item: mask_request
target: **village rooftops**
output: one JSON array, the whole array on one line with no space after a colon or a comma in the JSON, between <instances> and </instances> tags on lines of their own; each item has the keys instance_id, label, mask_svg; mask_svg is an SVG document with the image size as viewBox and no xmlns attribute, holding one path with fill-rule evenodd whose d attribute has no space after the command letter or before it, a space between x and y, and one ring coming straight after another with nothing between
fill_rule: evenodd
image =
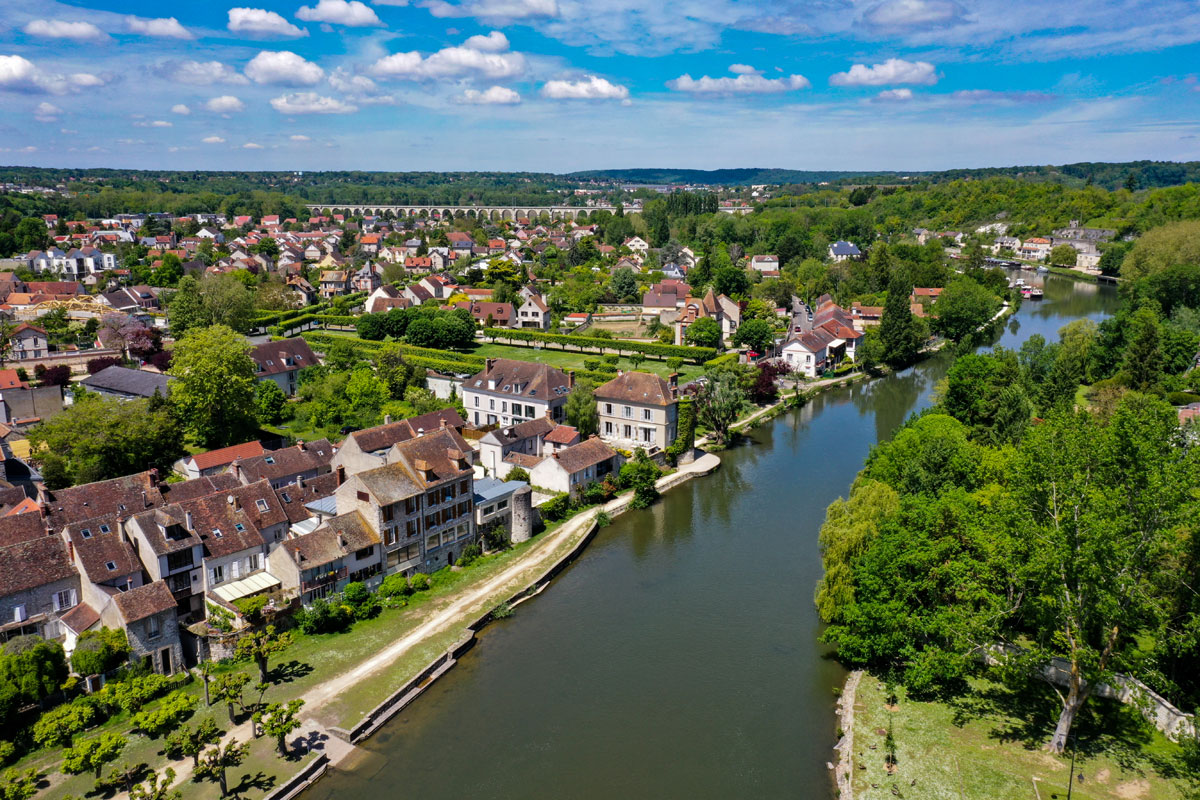
<instances>
[{"instance_id":1,"label":"village rooftops","mask_svg":"<svg viewBox=\"0 0 1200 800\"><path fill-rule=\"evenodd\" d=\"M466 423L455 409L445 409L351 433L350 436L362 451L368 453L375 453L386 450L396 443L409 440L425 433L447 427L461 430Z\"/></svg>"},{"instance_id":2,"label":"village rooftops","mask_svg":"<svg viewBox=\"0 0 1200 800\"><path fill-rule=\"evenodd\" d=\"M600 439L596 437L592 437L578 444L555 452L551 457L570 474L577 473L589 467L598 465L617 456L616 452Z\"/></svg>"},{"instance_id":3,"label":"village rooftops","mask_svg":"<svg viewBox=\"0 0 1200 800\"><path fill-rule=\"evenodd\" d=\"M630 403L665 406L675 402L676 398L672 386L664 379L656 375L643 372L629 371L594 389L594 396L598 399Z\"/></svg>"},{"instance_id":4,"label":"village rooftops","mask_svg":"<svg viewBox=\"0 0 1200 800\"><path fill-rule=\"evenodd\" d=\"M465 381L464 388L474 392L501 394L550 401L567 396L574 382L564 371L542 364L506 359L488 359L485 369Z\"/></svg>"},{"instance_id":5,"label":"village rooftops","mask_svg":"<svg viewBox=\"0 0 1200 800\"><path fill-rule=\"evenodd\" d=\"M486 434L483 438L503 446L509 445L532 437L545 436L554 430L556 426L554 422L545 416L507 426L503 426Z\"/></svg>"},{"instance_id":6,"label":"village rooftops","mask_svg":"<svg viewBox=\"0 0 1200 800\"><path fill-rule=\"evenodd\" d=\"M48 534L45 525L39 514L33 513L24 513L4 517L0 517L0 548L39 538Z\"/></svg>"},{"instance_id":7,"label":"village rooftops","mask_svg":"<svg viewBox=\"0 0 1200 800\"><path fill-rule=\"evenodd\" d=\"M274 480L315 470L319 472L328 468L335 452L333 445L326 438L310 442L301 442L297 445L235 462L245 480L252 482L265 479Z\"/></svg>"},{"instance_id":8,"label":"village rooftops","mask_svg":"<svg viewBox=\"0 0 1200 800\"><path fill-rule=\"evenodd\" d=\"M80 381L84 386L95 391L150 399L156 392L162 397L166 398L169 388L169 380L168 375L112 365Z\"/></svg>"},{"instance_id":9,"label":"village rooftops","mask_svg":"<svg viewBox=\"0 0 1200 800\"><path fill-rule=\"evenodd\" d=\"M330 563L367 547L380 544L381 540L356 510L348 514L332 518L311 533L285 541L283 547L292 556L301 570L308 569Z\"/></svg>"},{"instance_id":10,"label":"village rooftops","mask_svg":"<svg viewBox=\"0 0 1200 800\"><path fill-rule=\"evenodd\" d=\"M249 353L256 366L256 374L261 377L283 373L320 364L308 343L304 339L297 337L275 342L267 342L253 347Z\"/></svg>"},{"instance_id":11,"label":"village rooftops","mask_svg":"<svg viewBox=\"0 0 1200 800\"><path fill-rule=\"evenodd\" d=\"M131 544L121 536L119 520L114 514L73 524L66 528L66 533L89 580L98 584L141 573L142 567Z\"/></svg>"},{"instance_id":12,"label":"village rooftops","mask_svg":"<svg viewBox=\"0 0 1200 800\"><path fill-rule=\"evenodd\" d=\"M69 578L76 573L68 553L67 545L60 537L46 535L0 548L0 596L10 596L21 592Z\"/></svg>"},{"instance_id":13,"label":"village rooftops","mask_svg":"<svg viewBox=\"0 0 1200 800\"><path fill-rule=\"evenodd\" d=\"M280 500L265 480L246 486L178 504L177 508L183 512L204 545L207 556L218 557L229 555L263 545L265 541L260 533L263 529L289 522Z\"/></svg>"},{"instance_id":14,"label":"village rooftops","mask_svg":"<svg viewBox=\"0 0 1200 800\"><path fill-rule=\"evenodd\" d=\"M238 459L246 459L262 455L266 452L261 443L257 440L201 453L190 458L195 468L200 472L228 465Z\"/></svg>"}]
</instances>

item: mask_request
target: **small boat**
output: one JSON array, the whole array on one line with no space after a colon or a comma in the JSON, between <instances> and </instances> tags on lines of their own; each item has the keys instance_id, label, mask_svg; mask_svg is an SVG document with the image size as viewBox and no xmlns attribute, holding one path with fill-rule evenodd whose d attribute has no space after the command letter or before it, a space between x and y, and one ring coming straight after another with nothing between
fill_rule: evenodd
<instances>
[{"instance_id":1,"label":"small boat","mask_svg":"<svg viewBox=\"0 0 1200 800\"><path fill-rule=\"evenodd\" d=\"M1037 287L1033 287L1029 292L1028 297L1031 299L1041 299L1044 297L1044 293L1043 289Z\"/></svg>"},{"instance_id":2,"label":"small boat","mask_svg":"<svg viewBox=\"0 0 1200 800\"><path fill-rule=\"evenodd\" d=\"M1043 274L1049 273L1049 268L1043 265L1039 265L1036 269L1037 272Z\"/></svg>"},{"instance_id":3,"label":"small boat","mask_svg":"<svg viewBox=\"0 0 1200 800\"><path fill-rule=\"evenodd\" d=\"M1017 287L1025 287L1026 283L1023 278L1017 278L1014 284Z\"/></svg>"},{"instance_id":4,"label":"small boat","mask_svg":"<svg viewBox=\"0 0 1200 800\"><path fill-rule=\"evenodd\" d=\"M1023 287L1021 291L1023 298L1030 299L1032 296L1032 292L1034 290L1030 287Z\"/></svg>"}]
</instances>

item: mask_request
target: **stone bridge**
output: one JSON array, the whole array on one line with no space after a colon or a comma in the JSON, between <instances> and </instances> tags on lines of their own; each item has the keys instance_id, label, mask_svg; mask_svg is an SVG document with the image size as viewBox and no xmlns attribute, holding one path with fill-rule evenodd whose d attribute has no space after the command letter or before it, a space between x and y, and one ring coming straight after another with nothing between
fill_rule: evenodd
<instances>
[{"instance_id":1,"label":"stone bridge","mask_svg":"<svg viewBox=\"0 0 1200 800\"><path fill-rule=\"evenodd\" d=\"M535 219L545 214L552 218L567 218L576 219L579 215L599 211L616 212L616 206L591 206L587 207L565 206L544 206L522 205L518 206L396 205L356 204L311 204L307 207L316 214L327 215L346 211L352 216L382 216L389 212L396 217L420 217L444 219L448 217L470 217L498 221L524 218ZM631 213L639 210L630 208Z\"/></svg>"}]
</instances>

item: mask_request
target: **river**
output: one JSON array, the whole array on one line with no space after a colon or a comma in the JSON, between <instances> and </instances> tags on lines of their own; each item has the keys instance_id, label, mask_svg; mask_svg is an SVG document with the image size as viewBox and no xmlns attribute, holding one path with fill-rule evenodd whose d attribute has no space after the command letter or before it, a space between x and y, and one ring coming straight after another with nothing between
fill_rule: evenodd
<instances>
[{"instance_id":1,"label":"river","mask_svg":"<svg viewBox=\"0 0 1200 800\"><path fill-rule=\"evenodd\" d=\"M712 476L683 484L650 509L619 516L540 597L520 606L512 617L486 628L474 650L412 706L365 743L359 761L320 780L304 800L351 800L388 796L443 800L482 798L526 799L831 797L832 783L826 763L835 757L834 691L845 673L818 641L820 626L811 598L821 571L817 540L826 505L846 492L873 444L889 437L910 414L928 406L934 385L945 374L950 356L940 355L899 374L864 385L834 390L752 432L744 442L722 454L723 466ZM997 340L1013 348L1036 332L1053 342L1061 325L1084 316L1098 320L1116 310L1116 290L1049 275L1044 300L1025 302Z\"/></svg>"}]
</instances>

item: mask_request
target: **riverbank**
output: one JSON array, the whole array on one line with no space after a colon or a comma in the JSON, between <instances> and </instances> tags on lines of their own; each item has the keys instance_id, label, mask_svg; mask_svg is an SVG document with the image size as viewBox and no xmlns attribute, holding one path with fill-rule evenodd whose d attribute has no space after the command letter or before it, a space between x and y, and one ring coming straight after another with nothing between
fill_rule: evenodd
<instances>
[{"instance_id":1,"label":"riverbank","mask_svg":"<svg viewBox=\"0 0 1200 800\"><path fill-rule=\"evenodd\" d=\"M986 679L972 679L968 694L931 701L911 699L902 687L890 687L875 675L854 673L848 680L842 698L852 698L850 720L842 722L848 746L843 752L845 782L839 780L839 800L886 800L895 796L930 800L982 800L1066 797L1072 755L1054 756L1043 749L1047 721L1056 715L1059 701L1050 688L1038 685L1018 694ZM1077 732L1072 797L1093 800L1171 800L1188 796L1189 785L1183 779L1166 777L1176 748L1157 732L1147 731L1135 708L1093 700Z\"/></svg>"}]
</instances>

